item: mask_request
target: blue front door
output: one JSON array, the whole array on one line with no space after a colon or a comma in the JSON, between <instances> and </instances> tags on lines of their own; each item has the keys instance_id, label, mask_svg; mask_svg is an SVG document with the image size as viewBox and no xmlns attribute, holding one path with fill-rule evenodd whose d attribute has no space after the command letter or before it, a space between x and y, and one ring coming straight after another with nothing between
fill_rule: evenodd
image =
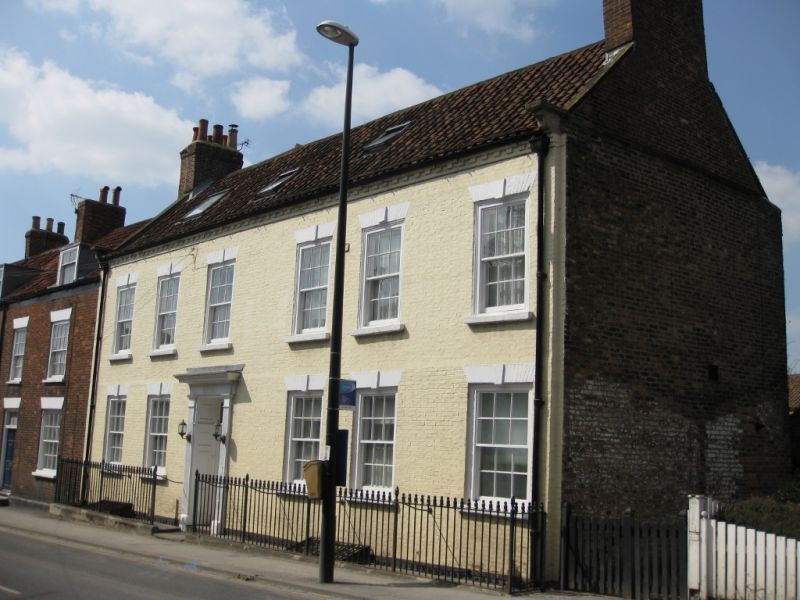
<instances>
[{"instance_id":1,"label":"blue front door","mask_svg":"<svg viewBox=\"0 0 800 600\"><path fill-rule=\"evenodd\" d=\"M11 489L12 474L12 468L14 452L16 432L16 429L7 428L5 431L5 435L2 472L2 488L9 490Z\"/></svg>"}]
</instances>

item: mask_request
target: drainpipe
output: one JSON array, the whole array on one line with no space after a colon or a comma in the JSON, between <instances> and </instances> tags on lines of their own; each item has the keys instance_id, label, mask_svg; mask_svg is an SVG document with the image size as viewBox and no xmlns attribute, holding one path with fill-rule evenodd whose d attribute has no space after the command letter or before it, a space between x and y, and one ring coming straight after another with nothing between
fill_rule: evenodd
<instances>
[{"instance_id":1,"label":"drainpipe","mask_svg":"<svg viewBox=\"0 0 800 600\"><path fill-rule=\"evenodd\" d=\"M101 278L100 295L98 307L94 345L94 357L92 365L91 386L89 397L90 401L86 432L85 452L81 486L81 504L85 504L88 491L88 468L86 464L90 461L97 396L97 385L102 339L102 333L104 325L105 303L108 281L108 263L101 262Z\"/></svg>"},{"instance_id":2,"label":"drainpipe","mask_svg":"<svg viewBox=\"0 0 800 600\"><path fill-rule=\"evenodd\" d=\"M540 422L541 408L544 403L542 396L543 346L544 339L543 332L543 315L545 303L544 296L544 284L547 274L544 269L544 249L545 161L549 147L549 137L544 133L540 133L531 138L530 143L531 150L537 155L537 214L536 237L537 242L536 257L536 296L535 319L536 336L535 340L534 383L534 428L533 437L532 460L531 501L535 505L539 503L540 456Z\"/></svg>"}]
</instances>

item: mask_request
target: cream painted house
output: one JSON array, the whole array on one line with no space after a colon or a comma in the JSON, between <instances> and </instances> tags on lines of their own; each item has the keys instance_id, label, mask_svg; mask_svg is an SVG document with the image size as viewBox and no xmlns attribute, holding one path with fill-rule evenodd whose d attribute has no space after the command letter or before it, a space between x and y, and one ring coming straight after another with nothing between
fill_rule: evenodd
<instances>
[{"instance_id":1,"label":"cream painted house","mask_svg":"<svg viewBox=\"0 0 800 600\"><path fill-rule=\"evenodd\" d=\"M355 488L544 503L550 549L557 547L561 501L595 515L632 508L643 515L676 514L690 492L724 498L775 488L790 471L785 432L786 386L780 213L768 200L707 76L701 1L604 0L605 40L390 114L353 129L345 275L343 375L357 382L357 403L339 422L349 433L347 484ZM182 155L178 199L108 258L91 456L112 463L156 466L163 479L159 514L171 514L177 501L183 524L191 521L193 472L297 482L305 462L326 453L319 435L324 432L333 251L341 138L319 139L244 169L235 136L202 121ZM548 551L549 573L557 566L558 552Z\"/></svg>"}]
</instances>

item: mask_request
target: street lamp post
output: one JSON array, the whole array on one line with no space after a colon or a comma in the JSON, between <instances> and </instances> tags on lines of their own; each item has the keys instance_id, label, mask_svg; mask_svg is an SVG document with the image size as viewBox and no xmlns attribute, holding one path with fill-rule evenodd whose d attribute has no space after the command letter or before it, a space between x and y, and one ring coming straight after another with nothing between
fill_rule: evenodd
<instances>
[{"instance_id":1,"label":"street lamp post","mask_svg":"<svg viewBox=\"0 0 800 600\"><path fill-rule=\"evenodd\" d=\"M347 208L347 184L348 180L354 50L359 41L358 37L345 26L333 21L323 21L316 28L319 33L330 40L348 47L348 57L341 164L334 274L333 306L332 311L326 433L325 443L328 450L328 458L324 471L322 495L322 526L320 540L320 582L325 583L333 582L335 550L335 502L336 486L335 471L338 456L337 439L339 423L339 390L340 386L344 280L344 263Z\"/></svg>"}]
</instances>

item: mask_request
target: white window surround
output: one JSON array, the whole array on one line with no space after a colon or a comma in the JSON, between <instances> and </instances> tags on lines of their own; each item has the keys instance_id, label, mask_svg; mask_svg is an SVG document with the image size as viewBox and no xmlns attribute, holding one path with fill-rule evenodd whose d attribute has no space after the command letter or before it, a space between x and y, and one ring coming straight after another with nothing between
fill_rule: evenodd
<instances>
[{"instance_id":1,"label":"white window surround","mask_svg":"<svg viewBox=\"0 0 800 600\"><path fill-rule=\"evenodd\" d=\"M466 494L469 498L491 501L508 501L512 496L519 500L527 500L532 474L533 399L531 385L519 384L506 385L484 384L471 385L469 392L469 416ZM492 493L482 493L487 487Z\"/></svg>"},{"instance_id":2,"label":"white window surround","mask_svg":"<svg viewBox=\"0 0 800 600\"><path fill-rule=\"evenodd\" d=\"M230 261L237 259L239 247L235 246L208 253L206 259L206 263L208 266Z\"/></svg>"},{"instance_id":3,"label":"white window surround","mask_svg":"<svg viewBox=\"0 0 800 600\"><path fill-rule=\"evenodd\" d=\"M106 463L111 464L122 464L122 452L124 441L124 430L127 402L127 386L120 386L108 385L109 391L107 396L106 425L104 440L103 456Z\"/></svg>"},{"instance_id":4,"label":"white window surround","mask_svg":"<svg viewBox=\"0 0 800 600\"><path fill-rule=\"evenodd\" d=\"M329 306L329 286L331 270L332 236L337 222L333 221L295 231L294 235L297 246L296 268L294 290L294 307L292 325L292 334L285 339L288 344L326 340L331 336L327 330ZM319 299L323 293L325 297L322 318L322 324L316 327L306 327L305 316L308 312L319 314L323 301ZM309 255L312 259L318 255L319 264L309 264L303 258ZM314 282L314 272L323 271L325 276ZM304 273L310 275L304 285ZM309 302L313 307L308 309ZM327 252L327 261L324 257ZM313 306L315 301L318 307Z\"/></svg>"},{"instance_id":5,"label":"white window surround","mask_svg":"<svg viewBox=\"0 0 800 600\"><path fill-rule=\"evenodd\" d=\"M324 374L318 374L310 375L305 374L301 375L291 375L284 377L284 381L287 392L296 392L321 391L325 389L325 385L327 381L328 376Z\"/></svg>"},{"instance_id":6,"label":"white window surround","mask_svg":"<svg viewBox=\"0 0 800 600\"><path fill-rule=\"evenodd\" d=\"M45 479L55 479L57 470L52 466L53 456L57 456L58 449L60 442L61 421L64 397L42 397L40 401L42 413L40 429L40 439L36 470L31 473L35 477ZM45 432L53 434L54 438L45 438Z\"/></svg>"},{"instance_id":7,"label":"white window surround","mask_svg":"<svg viewBox=\"0 0 800 600\"><path fill-rule=\"evenodd\" d=\"M156 284L155 316L154 323L153 348L149 355L150 357L165 356L176 354L176 340L178 301L180 289L180 274L183 267L182 263L174 263L157 268L158 278Z\"/></svg>"},{"instance_id":8,"label":"white window surround","mask_svg":"<svg viewBox=\"0 0 800 600\"><path fill-rule=\"evenodd\" d=\"M284 480L290 483L304 484L303 466L307 461L319 458L320 451L323 395L321 391L289 391L288 396L287 417L284 454L285 458L284 473Z\"/></svg>"},{"instance_id":9,"label":"white window surround","mask_svg":"<svg viewBox=\"0 0 800 600\"><path fill-rule=\"evenodd\" d=\"M359 390L368 389L391 388L397 388L399 386L403 371L401 370L376 370L372 371L351 372L350 379L356 381L356 388Z\"/></svg>"},{"instance_id":10,"label":"white window surround","mask_svg":"<svg viewBox=\"0 0 800 600\"><path fill-rule=\"evenodd\" d=\"M118 281L113 340L113 353L109 358L112 360L126 359L131 357L132 353L132 325L133 321L136 291L136 284L134 279L134 282L127 282L120 286Z\"/></svg>"},{"instance_id":11,"label":"white window surround","mask_svg":"<svg viewBox=\"0 0 800 600\"><path fill-rule=\"evenodd\" d=\"M142 465L146 468L151 468L156 462L156 475L161 478L166 478L166 460L169 437L169 419L171 404L171 384L148 384L147 410L145 438L145 451ZM156 390L160 390L158 394L150 393Z\"/></svg>"},{"instance_id":12,"label":"white window surround","mask_svg":"<svg viewBox=\"0 0 800 600\"><path fill-rule=\"evenodd\" d=\"M17 397L8 397L3 399L3 410L19 410L21 402L21 398Z\"/></svg>"},{"instance_id":13,"label":"white window surround","mask_svg":"<svg viewBox=\"0 0 800 600\"><path fill-rule=\"evenodd\" d=\"M532 387L535 377L535 363L511 363L504 364L469 365L464 367L465 378L470 385L468 445L466 495L471 498L498 499L493 497L482 497L478 495L479 464L476 458L478 445L476 443L476 420L478 395L482 392L528 393L527 428L527 467L526 486L529 487L532 468L533 405Z\"/></svg>"},{"instance_id":14,"label":"white window surround","mask_svg":"<svg viewBox=\"0 0 800 600\"><path fill-rule=\"evenodd\" d=\"M235 277L235 260L231 259L221 262L209 263L208 268L203 339L203 343L200 348L201 352L232 349L231 340L233 294ZM226 335L217 335L222 332Z\"/></svg>"},{"instance_id":15,"label":"white window surround","mask_svg":"<svg viewBox=\"0 0 800 600\"><path fill-rule=\"evenodd\" d=\"M535 363L513 363L508 364L468 365L463 367L467 383L472 384L488 384L499 385L519 383L533 383L535 375Z\"/></svg>"},{"instance_id":16,"label":"white window surround","mask_svg":"<svg viewBox=\"0 0 800 600\"><path fill-rule=\"evenodd\" d=\"M536 180L536 173L524 173L469 187L470 198L475 206L475 222L473 268L473 313L464 318L464 322L469 325L474 325L532 320L533 314L529 311L530 295L530 272L531 268L530 251L530 192ZM511 205L518 202L524 206L524 238L523 251L514 251L513 256L524 255L523 278L523 297L519 303L486 307L486 282L487 276L481 251L482 245L483 220L487 211L498 207Z\"/></svg>"},{"instance_id":17,"label":"white window surround","mask_svg":"<svg viewBox=\"0 0 800 600\"><path fill-rule=\"evenodd\" d=\"M69 338L70 320L72 308L68 308L56 311L51 311L50 315L51 325L51 335L47 375L47 378L42 381L45 383L60 383L64 381L66 371L63 373L55 373L54 370L61 370L60 361L54 362L54 356L60 359L60 353L64 353L64 370L66 366L66 356L68 352ZM56 338L55 333L63 334L63 348L60 346L61 338ZM59 342L58 346L55 345Z\"/></svg>"},{"instance_id":18,"label":"white window surround","mask_svg":"<svg viewBox=\"0 0 800 600\"><path fill-rule=\"evenodd\" d=\"M353 467L352 471L353 487L375 492L393 493L396 461L395 446L397 427L397 416L398 396L396 386L358 389L357 411L353 423L354 427L353 438ZM381 480L382 485L364 484L367 479L371 481ZM387 486L386 469L390 470L391 474ZM364 471L367 465L372 470L368 476ZM365 421L370 421L370 427L366 427ZM391 402L391 407L386 406Z\"/></svg>"},{"instance_id":19,"label":"white window surround","mask_svg":"<svg viewBox=\"0 0 800 600\"><path fill-rule=\"evenodd\" d=\"M59 262L57 280L56 285L65 285L74 282L77 278L77 270L80 251L80 246L76 244L61 250L59 257Z\"/></svg>"},{"instance_id":20,"label":"white window surround","mask_svg":"<svg viewBox=\"0 0 800 600\"><path fill-rule=\"evenodd\" d=\"M9 377L7 384L16 385L21 383L24 364L24 356L26 348L27 338L27 329L29 321L29 317L14 318L13 322L13 331L11 359L11 363Z\"/></svg>"}]
</instances>

